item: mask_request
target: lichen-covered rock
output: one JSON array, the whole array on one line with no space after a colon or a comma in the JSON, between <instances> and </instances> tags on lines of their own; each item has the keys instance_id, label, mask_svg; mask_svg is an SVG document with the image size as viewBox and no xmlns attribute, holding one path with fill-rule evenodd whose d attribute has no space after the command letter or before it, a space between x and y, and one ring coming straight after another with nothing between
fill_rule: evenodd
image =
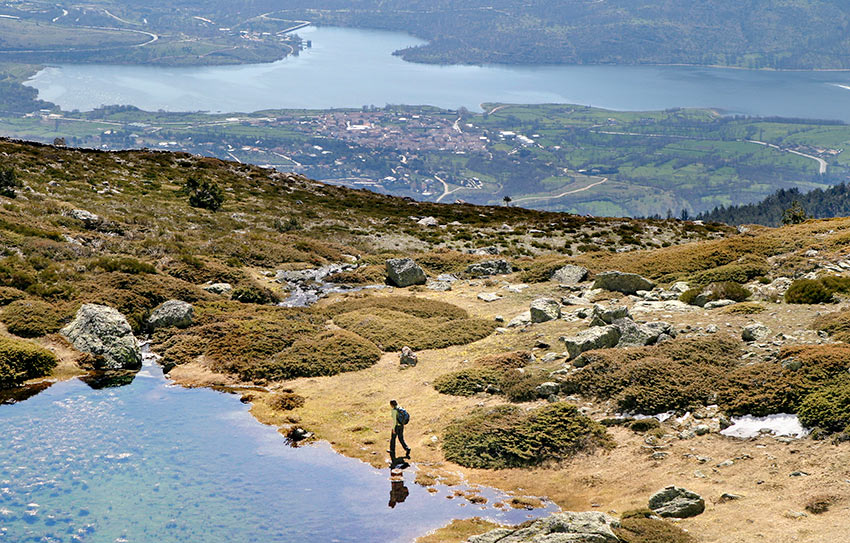
<instances>
[{"instance_id":1,"label":"lichen-covered rock","mask_svg":"<svg viewBox=\"0 0 850 543\"><path fill-rule=\"evenodd\" d=\"M742 331L742 339L747 342L761 341L767 338L770 334L770 329L766 326L760 323L754 323L744 327Z\"/></svg>"},{"instance_id":2,"label":"lichen-covered rock","mask_svg":"<svg viewBox=\"0 0 850 543\"><path fill-rule=\"evenodd\" d=\"M503 275L512 273L513 271L511 264L502 258L497 260L492 260L484 261L472 264L467 267L466 273L476 277L485 277L495 275Z\"/></svg>"},{"instance_id":3,"label":"lichen-covered rock","mask_svg":"<svg viewBox=\"0 0 850 543\"><path fill-rule=\"evenodd\" d=\"M80 209L73 209L69 214L72 218L76 219L84 223L84 226L89 229L93 229L97 226L101 224L102 220L99 216L86 210Z\"/></svg>"},{"instance_id":4,"label":"lichen-covered rock","mask_svg":"<svg viewBox=\"0 0 850 543\"><path fill-rule=\"evenodd\" d=\"M554 514L549 517L537 520L526 527L517 529L500 528L487 533L469 538L466 543L619 543L620 539L615 534L613 530L620 525L618 520L602 512L564 512Z\"/></svg>"},{"instance_id":5,"label":"lichen-covered rock","mask_svg":"<svg viewBox=\"0 0 850 543\"><path fill-rule=\"evenodd\" d=\"M643 324L637 323L628 317L623 319L619 319L613 323L620 331L620 337L617 347L635 347L655 344L662 335L674 336L675 332L670 324L662 321Z\"/></svg>"},{"instance_id":6,"label":"lichen-covered rock","mask_svg":"<svg viewBox=\"0 0 850 543\"><path fill-rule=\"evenodd\" d=\"M103 357L104 363L104 369L137 369L141 367L142 359L139 345L126 318L114 308L95 304L84 304L77 313L73 321L61 330L61 334L67 338L77 350Z\"/></svg>"},{"instance_id":7,"label":"lichen-covered rock","mask_svg":"<svg viewBox=\"0 0 850 543\"><path fill-rule=\"evenodd\" d=\"M650 291L655 287L655 283L637 274L617 271L609 271L598 274L595 278L594 288L599 288L611 291L620 292L626 294L634 294L641 290Z\"/></svg>"},{"instance_id":8,"label":"lichen-covered rock","mask_svg":"<svg viewBox=\"0 0 850 543\"><path fill-rule=\"evenodd\" d=\"M202 289L213 294L222 295L228 295L232 292L233 288L231 284L227 283L212 283L214 284L204 285Z\"/></svg>"},{"instance_id":9,"label":"lichen-covered rock","mask_svg":"<svg viewBox=\"0 0 850 543\"><path fill-rule=\"evenodd\" d=\"M671 485L655 493L649 500L649 508L662 517L685 518L692 517L701 514L705 509L705 502L703 498L697 494L684 488L678 487Z\"/></svg>"},{"instance_id":10,"label":"lichen-covered rock","mask_svg":"<svg viewBox=\"0 0 850 543\"><path fill-rule=\"evenodd\" d=\"M547 398L553 395L557 395L560 391L560 384L551 380L550 382L545 382L539 385L535 389L535 390L539 398Z\"/></svg>"},{"instance_id":11,"label":"lichen-covered rock","mask_svg":"<svg viewBox=\"0 0 850 543\"><path fill-rule=\"evenodd\" d=\"M588 274L588 270L584 267L572 265L567 265L555 271L552 276L552 280L556 281L560 284L569 285L574 285L585 280Z\"/></svg>"},{"instance_id":12,"label":"lichen-covered rock","mask_svg":"<svg viewBox=\"0 0 850 543\"><path fill-rule=\"evenodd\" d=\"M542 323L560 318L561 314L561 307L557 300L550 298L540 298L533 301L530 307L531 322L536 323Z\"/></svg>"},{"instance_id":13,"label":"lichen-covered rock","mask_svg":"<svg viewBox=\"0 0 850 543\"><path fill-rule=\"evenodd\" d=\"M565 336L560 338L564 343L569 354L570 358L574 358L587 351L591 350L615 347L618 343L620 338L620 332L619 327L612 325L590 328L570 337Z\"/></svg>"},{"instance_id":14,"label":"lichen-covered rock","mask_svg":"<svg viewBox=\"0 0 850 543\"><path fill-rule=\"evenodd\" d=\"M400 358L400 364L408 366L416 366L418 362L418 358L415 352L409 346L404 346L401 351Z\"/></svg>"},{"instance_id":15,"label":"lichen-covered rock","mask_svg":"<svg viewBox=\"0 0 850 543\"><path fill-rule=\"evenodd\" d=\"M386 270L389 281L394 285L398 287L405 287L413 285L426 284L426 276L423 270L411 258L401 258L399 259L388 259L386 262Z\"/></svg>"},{"instance_id":16,"label":"lichen-covered rock","mask_svg":"<svg viewBox=\"0 0 850 543\"><path fill-rule=\"evenodd\" d=\"M194 316L194 310L192 305L188 302L177 300L168 300L153 310L148 320L148 325L153 329L164 327L172 327L185 328L192 324Z\"/></svg>"},{"instance_id":17,"label":"lichen-covered rock","mask_svg":"<svg viewBox=\"0 0 850 543\"><path fill-rule=\"evenodd\" d=\"M623 306L608 308L598 305L594 305L591 315L591 326L603 326L611 324L620 319L631 318L628 307Z\"/></svg>"}]
</instances>

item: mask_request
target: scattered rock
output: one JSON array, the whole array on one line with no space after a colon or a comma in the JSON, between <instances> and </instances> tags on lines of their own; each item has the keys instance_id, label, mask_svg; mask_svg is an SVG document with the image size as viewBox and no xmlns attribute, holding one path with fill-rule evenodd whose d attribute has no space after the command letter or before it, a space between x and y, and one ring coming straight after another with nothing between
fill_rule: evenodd
<instances>
[{"instance_id":1,"label":"scattered rock","mask_svg":"<svg viewBox=\"0 0 850 543\"><path fill-rule=\"evenodd\" d=\"M611 308L605 308L599 305L594 305L591 315L591 326L603 326L612 324L617 320L626 318L630 318L629 310L627 306L622 306Z\"/></svg>"},{"instance_id":2,"label":"scattered rock","mask_svg":"<svg viewBox=\"0 0 850 543\"><path fill-rule=\"evenodd\" d=\"M697 425L694 429L695 434L699 436L705 435L709 433L710 433L710 428L709 426L704 424L699 424L701 425Z\"/></svg>"},{"instance_id":3,"label":"scattered rock","mask_svg":"<svg viewBox=\"0 0 850 543\"><path fill-rule=\"evenodd\" d=\"M93 229L101 224L102 220L99 216L86 210L80 209L75 209L69 212L69 216L82 222L87 229Z\"/></svg>"},{"instance_id":4,"label":"scattered rock","mask_svg":"<svg viewBox=\"0 0 850 543\"><path fill-rule=\"evenodd\" d=\"M572 265L567 265L555 271L552 276L552 280L556 281L560 284L567 285L575 285L585 280L588 274L588 270L584 267Z\"/></svg>"},{"instance_id":5,"label":"scattered rock","mask_svg":"<svg viewBox=\"0 0 850 543\"><path fill-rule=\"evenodd\" d=\"M761 341L767 338L770 334L770 329L766 326L760 323L754 323L744 327L742 331L742 339L747 342Z\"/></svg>"},{"instance_id":6,"label":"scattered rock","mask_svg":"<svg viewBox=\"0 0 850 543\"><path fill-rule=\"evenodd\" d=\"M202 289L213 294L222 295L227 295L231 293L233 289L232 285L228 283L212 283L214 284L204 285Z\"/></svg>"},{"instance_id":7,"label":"scattered rock","mask_svg":"<svg viewBox=\"0 0 850 543\"><path fill-rule=\"evenodd\" d=\"M696 308L677 300L669 300L667 301L640 301L635 303L632 307L632 312L665 311L672 311L683 312L696 310Z\"/></svg>"},{"instance_id":8,"label":"scattered rock","mask_svg":"<svg viewBox=\"0 0 850 543\"><path fill-rule=\"evenodd\" d=\"M791 473L788 475L791 477L805 477L810 475L809 473L802 471L795 471Z\"/></svg>"},{"instance_id":9,"label":"scattered rock","mask_svg":"<svg viewBox=\"0 0 850 543\"><path fill-rule=\"evenodd\" d=\"M141 367L142 359L139 345L125 317L115 309L107 306L94 304L84 304L78 311L73 321L61 330L61 334L67 338L78 351L102 356L104 360L104 369L137 369Z\"/></svg>"},{"instance_id":10,"label":"scattered rock","mask_svg":"<svg viewBox=\"0 0 850 543\"><path fill-rule=\"evenodd\" d=\"M643 324L638 324L630 318L624 318L614 321L613 325L619 329L620 333L620 339L616 347L631 347L657 344L662 337L674 337L676 334L671 325L666 322L655 322Z\"/></svg>"},{"instance_id":11,"label":"scattered rock","mask_svg":"<svg viewBox=\"0 0 850 543\"><path fill-rule=\"evenodd\" d=\"M556 395L560 392L560 384L556 382L544 382L536 387L536 392L539 398L548 398L549 396Z\"/></svg>"},{"instance_id":12,"label":"scattered rock","mask_svg":"<svg viewBox=\"0 0 850 543\"><path fill-rule=\"evenodd\" d=\"M689 290L690 288L687 282L682 281L678 281L671 286L670 290L675 292L681 294Z\"/></svg>"},{"instance_id":13,"label":"scattered rock","mask_svg":"<svg viewBox=\"0 0 850 543\"><path fill-rule=\"evenodd\" d=\"M415 352L408 346L404 346L401 351L400 356L400 364L408 366L416 366L418 362L418 358Z\"/></svg>"},{"instance_id":14,"label":"scattered rock","mask_svg":"<svg viewBox=\"0 0 850 543\"><path fill-rule=\"evenodd\" d=\"M458 281L458 279L455 275L451 274L441 274L437 276L436 281L444 282L448 282L450 283Z\"/></svg>"},{"instance_id":15,"label":"scattered rock","mask_svg":"<svg viewBox=\"0 0 850 543\"><path fill-rule=\"evenodd\" d=\"M479 293L476 298L486 302L493 302L501 299L500 295L493 293Z\"/></svg>"},{"instance_id":16,"label":"scattered rock","mask_svg":"<svg viewBox=\"0 0 850 543\"><path fill-rule=\"evenodd\" d=\"M620 539L615 534L613 530L619 527L619 521L613 517L601 512L562 512L543 519L536 520L526 527L517 529L505 528L500 528L487 533L469 538L466 543L601 543L619 543Z\"/></svg>"},{"instance_id":17,"label":"scattered rock","mask_svg":"<svg viewBox=\"0 0 850 543\"><path fill-rule=\"evenodd\" d=\"M507 325L508 328L514 328L523 326L527 325L531 323L531 316L530 312L525 312L513 318Z\"/></svg>"},{"instance_id":18,"label":"scattered rock","mask_svg":"<svg viewBox=\"0 0 850 543\"><path fill-rule=\"evenodd\" d=\"M704 512L705 508L705 502L703 498L697 494L684 488L678 487L671 485L656 493L649 499L649 508L662 517L685 518L696 516Z\"/></svg>"},{"instance_id":19,"label":"scattered rock","mask_svg":"<svg viewBox=\"0 0 850 543\"><path fill-rule=\"evenodd\" d=\"M653 282L637 274L614 271L610 271L597 274L593 287L628 294L634 294L640 290L651 290L656 286Z\"/></svg>"},{"instance_id":20,"label":"scattered rock","mask_svg":"<svg viewBox=\"0 0 850 543\"><path fill-rule=\"evenodd\" d=\"M580 332L574 336L568 337L561 337L560 340L564 342L570 358L574 358L586 351L605 348L611 348L616 346L620 338L620 332L618 327L613 325L594 327Z\"/></svg>"},{"instance_id":21,"label":"scattered rock","mask_svg":"<svg viewBox=\"0 0 850 543\"><path fill-rule=\"evenodd\" d=\"M466 250L467 254L483 256L492 255L496 255L500 254L499 248L493 246L486 247Z\"/></svg>"},{"instance_id":22,"label":"scattered rock","mask_svg":"<svg viewBox=\"0 0 850 543\"><path fill-rule=\"evenodd\" d=\"M388 259L386 262L386 270L389 281L397 287L405 287L413 285L426 284L426 277L424 271L411 258L403 258L399 259Z\"/></svg>"},{"instance_id":23,"label":"scattered rock","mask_svg":"<svg viewBox=\"0 0 850 543\"><path fill-rule=\"evenodd\" d=\"M435 227L433 226L438 226L439 223L437 219L431 216L429 216L421 219L417 221L417 224L424 226Z\"/></svg>"},{"instance_id":24,"label":"scattered rock","mask_svg":"<svg viewBox=\"0 0 850 543\"><path fill-rule=\"evenodd\" d=\"M452 286L450 282L444 281L429 281L426 286L429 290L440 292L452 291Z\"/></svg>"},{"instance_id":25,"label":"scattered rock","mask_svg":"<svg viewBox=\"0 0 850 543\"><path fill-rule=\"evenodd\" d=\"M561 310L560 305L557 300L550 298L540 298L533 301L530 307L531 323L541 323L561 318Z\"/></svg>"},{"instance_id":26,"label":"scattered rock","mask_svg":"<svg viewBox=\"0 0 850 543\"><path fill-rule=\"evenodd\" d=\"M720 300L711 301L704 304L704 308L708 310L725 307L730 305L734 305L736 302L733 300L725 299Z\"/></svg>"},{"instance_id":27,"label":"scattered rock","mask_svg":"<svg viewBox=\"0 0 850 543\"><path fill-rule=\"evenodd\" d=\"M485 277L495 275L503 275L512 273L513 271L511 264L503 259L484 261L472 264L467 267L466 273L476 277Z\"/></svg>"},{"instance_id":28,"label":"scattered rock","mask_svg":"<svg viewBox=\"0 0 850 543\"><path fill-rule=\"evenodd\" d=\"M736 494L730 493L724 493L719 497L718 502L723 503L729 502L730 501L734 501L738 500L742 498L742 496Z\"/></svg>"},{"instance_id":29,"label":"scattered rock","mask_svg":"<svg viewBox=\"0 0 850 543\"><path fill-rule=\"evenodd\" d=\"M148 320L148 324L151 329L163 327L172 327L185 328L192 324L194 316L194 310L192 305L188 302L177 300L168 300L153 310Z\"/></svg>"}]
</instances>

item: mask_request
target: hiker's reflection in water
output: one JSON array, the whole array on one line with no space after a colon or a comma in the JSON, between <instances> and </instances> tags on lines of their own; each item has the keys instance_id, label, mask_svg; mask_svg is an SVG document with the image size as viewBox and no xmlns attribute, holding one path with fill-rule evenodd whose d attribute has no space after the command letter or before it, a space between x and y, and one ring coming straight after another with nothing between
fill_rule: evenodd
<instances>
[{"instance_id":1,"label":"hiker's reflection in water","mask_svg":"<svg viewBox=\"0 0 850 543\"><path fill-rule=\"evenodd\" d=\"M403 503L409 495L409 490L405 485L403 479L391 479L391 486L389 504L388 504L390 508L394 508L397 503Z\"/></svg>"}]
</instances>

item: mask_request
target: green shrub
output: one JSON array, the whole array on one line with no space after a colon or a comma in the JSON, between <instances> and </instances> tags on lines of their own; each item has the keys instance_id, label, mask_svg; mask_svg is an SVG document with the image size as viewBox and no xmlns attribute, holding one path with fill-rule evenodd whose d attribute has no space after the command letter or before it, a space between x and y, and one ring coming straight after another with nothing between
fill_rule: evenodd
<instances>
[{"instance_id":1,"label":"green shrub","mask_svg":"<svg viewBox=\"0 0 850 543\"><path fill-rule=\"evenodd\" d=\"M671 522L664 520L648 518L631 517L622 519L620 527L613 531L622 543L691 543L695 541L692 536Z\"/></svg>"},{"instance_id":2,"label":"green shrub","mask_svg":"<svg viewBox=\"0 0 850 543\"><path fill-rule=\"evenodd\" d=\"M234 289L231 294L231 298L242 303L248 303L261 305L277 303L280 302L280 297L275 293L269 289L258 285L244 285Z\"/></svg>"},{"instance_id":3,"label":"green shrub","mask_svg":"<svg viewBox=\"0 0 850 543\"><path fill-rule=\"evenodd\" d=\"M830 303L834 302L834 292L825 286L822 281L816 280L801 279L793 282L785 294L785 302L795 304L817 304Z\"/></svg>"},{"instance_id":4,"label":"green shrub","mask_svg":"<svg viewBox=\"0 0 850 543\"><path fill-rule=\"evenodd\" d=\"M538 399L538 394L535 388L548 380L548 375L541 372L524 371L512 370L503 371L501 382L501 388L503 393L509 401L519 403L533 401Z\"/></svg>"},{"instance_id":5,"label":"green shrub","mask_svg":"<svg viewBox=\"0 0 850 543\"><path fill-rule=\"evenodd\" d=\"M120 272L130 274L156 274L156 268L152 265L130 257L118 257L112 256L110 257L100 257L91 262L89 269L99 268L107 272Z\"/></svg>"},{"instance_id":6,"label":"green shrub","mask_svg":"<svg viewBox=\"0 0 850 543\"><path fill-rule=\"evenodd\" d=\"M826 314L816 318L813 324L813 328L820 331L825 331L836 340L841 341L850 342L850 312L846 311L839 311Z\"/></svg>"},{"instance_id":7,"label":"green shrub","mask_svg":"<svg viewBox=\"0 0 850 543\"><path fill-rule=\"evenodd\" d=\"M351 271L347 271L339 272L328 277L327 280L332 283L354 285L377 284L383 284L385 281L385 267L377 265L371 265L367 266L363 266Z\"/></svg>"},{"instance_id":8,"label":"green shrub","mask_svg":"<svg viewBox=\"0 0 850 543\"><path fill-rule=\"evenodd\" d=\"M220 186L213 182L206 179L200 180L193 178L189 178L185 185L185 190L189 196L189 206L216 211L223 205L224 199L224 193Z\"/></svg>"},{"instance_id":9,"label":"green shrub","mask_svg":"<svg viewBox=\"0 0 850 543\"><path fill-rule=\"evenodd\" d=\"M287 380L302 377L325 376L364 369L377 363L382 353L373 343L353 333L343 330L324 331L316 336L300 337L288 348L274 355L267 361L242 371L243 378L254 379Z\"/></svg>"},{"instance_id":10,"label":"green shrub","mask_svg":"<svg viewBox=\"0 0 850 543\"><path fill-rule=\"evenodd\" d=\"M12 302L19 300L25 297L27 295L25 293L15 288L9 287L0 287L0 306L7 305Z\"/></svg>"},{"instance_id":11,"label":"green shrub","mask_svg":"<svg viewBox=\"0 0 850 543\"><path fill-rule=\"evenodd\" d=\"M9 338L0 338L0 388L6 388L16 386L29 379L45 376L57 365L57 359L53 353L33 343Z\"/></svg>"},{"instance_id":12,"label":"green shrub","mask_svg":"<svg viewBox=\"0 0 850 543\"><path fill-rule=\"evenodd\" d=\"M532 354L528 351L516 351L511 352L489 355L480 358L475 361L476 365L502 370L506 370L522 368L531 363L532 359Z\"/></svg>"},{"instance_id":13,"label":"green shrub","mask_svg":"<svg viewBox=\"0 0 850 543\"><path fill-rule=\"evenodd\" d=\"M661 427L660 422L655 418L645 418L641 419L635 420L628 425L630 429L638 433L644 433Z\"/></svg>"},{"instance_id":14,"label":"green shrub","mask_svg":"<svg viewBox=\"0 0 850 543\"><path fill-rule=\"evenodd\" d=\"M0 317L10 333L23 337L40 337L58 331L61 327L62 314L52 305L43 301L26 299L14 301L4 308Z\"/></svg>"},{"instance_id":15,"label":"green shrub","mask_svg":"<svg viewBox=\"0 0 850 543\"><path fill-rule=\"evenodd\" d=\"M444 348L453 345L464 345L484 338L491 334L495 328L494 322L481 319L462 318L450 319L442 317L423 318L404 312L381 308L369 308L336 315L333 319L337 325L356 333L372 341L385 351L397 351L406 345L416 350Z\"/></svg>"},{"instance_id":16,"label":"green shrub","mask_svg":"<svg viewBox=\"0 0 850 543\"><path fill-rule=\"evenodd\" d=\"M470 368L443 375L437 378L434 383L434 388L442 394L457 396L471 396L477 393L485 391L488 387L493 386L500 388L501 379L499 373L490 368Z\"/></svg>"},{"instance_id":17,"label":"green shrub","mask_svg":"<svg viewBox=\"0 0 850 543\"><path fill-rule=\"evenodd\" d=\"M271 408L278 411L287 411L302 407L305 403L305 399L301 396L292 392L281 392L273 395L269 398L268 403Z\"/></svg>"},{"instance_id":18,"label":"green shrub","mask_svg":"<svg viewBox=\"0 0 850 543\"><path fill-rule=\"evenodd\" d=\"M575 406L561 402L557 402L529 412L515 406L503 406L487 409L478 409L463 417L452 422L446 429L442 447L446 459L466 467L492 469L527 467L538 465L544 462L564 460L579 452L611 443L603 426L581 414Z\"/></svg>"},{"instance_id":19,"label":"green shrub","mask_svg":"<svg viewBox=\"0 0 850 543\"><path fill-rule=\"evenodd\" d=\"M720 300L732 300L738 302L743 302L751 296L751 292L747 289L737 283L726 281L728 282L712 283L704 288L698 288L690 289L680 295L679 300L690 305L703 305L708 302Z\"/></svg>"},{"instance_id":20,"label":"green shrub","mask_svg":"<svg viewBox=\"0 0 850 543\"><path fill-rule=\"evenodd\" d=\"M832 385L826 386L804 398L797 412L800 420L803 425L810 428L817 427L830 431L837 432L844 430L850 423L850 378L844 378Z\"/></svg>"},{"instance_id":21,"label":"green shrub","mask_svg":"<svg viewBox=\"0 0 850 543\"><path fill-rule=\"evenodd\" d=\"M4 196L10 198L16 198L16 189L20 187L21 183L17 178L15 170L12 168L2 168L0 171L0 196Z\"/></svg>"},{"instance_id":22,"label":"green shrub","mask_svg":"<svg viewBox=\"0 0 850 543\"><path fill-rule=\"evenodd\" d=\"M693 274L690 279L691 283L697 285L707 285L713 283L731 282L741 284L745 283L757 277L762 276L770 272L771 268L768 262L764 257L752 255L748 255L741 258L736 262L722 265Z\"/></svg>"}]
</instances>

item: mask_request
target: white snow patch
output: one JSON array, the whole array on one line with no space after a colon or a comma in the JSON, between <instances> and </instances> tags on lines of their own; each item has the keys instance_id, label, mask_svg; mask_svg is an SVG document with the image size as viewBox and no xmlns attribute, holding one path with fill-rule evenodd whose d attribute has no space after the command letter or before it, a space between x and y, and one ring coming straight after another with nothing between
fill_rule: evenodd
<instances>
[{"instance_id":1,"label":"white snow patch","mask_svg":"<svg viewBox=\"0 0 850 543\"><path fill-rule=\"evenodd\" d=\"M775 414L764 417L758 417L747 415L740 417L733 417L731 426L720 432L722 435L740 438L749 438L757 436L761 434L761 430L770 430L770 434L777 436L785 436L799 438L806 436L808 432L801 424L797 416L793 414Z\"/></svg>"}]
</instances>

